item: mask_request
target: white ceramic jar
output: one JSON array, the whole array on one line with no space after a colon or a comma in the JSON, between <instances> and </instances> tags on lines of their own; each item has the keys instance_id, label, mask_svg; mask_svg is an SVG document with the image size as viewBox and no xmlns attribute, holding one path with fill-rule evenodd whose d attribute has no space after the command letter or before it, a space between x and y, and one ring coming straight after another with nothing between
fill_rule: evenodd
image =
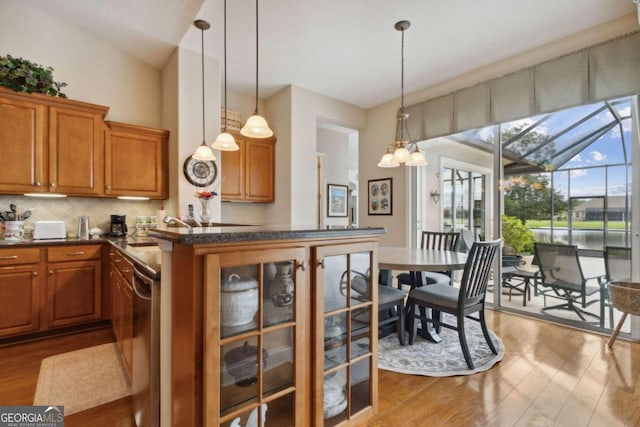
<instances>
[{"instance_id":1,"label":"white ceramic jar","mask_svg":"<svg viewBox=\"0 0 640 427\"><path fill-rule=\"evenodd\" d=\"M251 322L258 310L259 297L258 288L258 282L253 278L242 278L237 274L233 273L222 283L220 304L221 310L221 317L220 322L222 326L229 327L241 326Z\"/></svg>"}]
</instances>

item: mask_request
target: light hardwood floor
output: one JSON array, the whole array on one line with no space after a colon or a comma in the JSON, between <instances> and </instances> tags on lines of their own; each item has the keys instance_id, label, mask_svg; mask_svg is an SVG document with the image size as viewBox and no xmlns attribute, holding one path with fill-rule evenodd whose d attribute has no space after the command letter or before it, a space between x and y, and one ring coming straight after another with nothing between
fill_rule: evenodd
<instances>
[{"instance_id":1,"label":"light hardwood floor","mask_svg":"<svg viewBox=\"0 0 640 427\"><path fill-rule=\"evenodd\" d=\"M640 426L640 344L617 340L612 352L606 345L608 337L592 334L518 316L487 310L488 326L503 339L505 347L505 358L489 371L469 376L434 378L399 374L381 370L379 374L380 412L365 424L370 427L385 426L605 426ZM47 356L112 341L113 337L109 328L41 341L0 347L0 405L31 404L37 381L40 361ZM132 426L130 399L120 400L70 416L65 421L65 426Z\"/></svg>"}]
</instances>

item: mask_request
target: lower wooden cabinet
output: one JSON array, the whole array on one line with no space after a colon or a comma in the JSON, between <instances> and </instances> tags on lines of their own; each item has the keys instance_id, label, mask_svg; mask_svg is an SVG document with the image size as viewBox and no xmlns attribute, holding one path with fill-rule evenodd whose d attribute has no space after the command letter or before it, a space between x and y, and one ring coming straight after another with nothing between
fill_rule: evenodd
<instances>
[{"instance_id":1,"label":"lower wooden cabinet","mask_svg":"<svg viewBox=\"0 0 640 427\"><path fill-rule=\"evenodd\" d=\"M47 248L47 296L48 326L52 327L67 326L100 319L101 315L102 294L101 285L101 245L69 245L51 247Z\"/></svg>"},{"instance_id":2,"label":"lower wooden cabinet","mask_svg":"<svg viewBox=\"0 0 640 427\"><path fill-rule=\"evenodd\" d=\"M126 370L126 374L129 381L131 380L133 352L133 290L131 281L132 267L131 263L112 247L110 254L111 261L109 274L111 283L112 307L111 319L114 335Z\"/></svg>"},{"instance_id":3,"label":"lower wooden cabinet","mask_svg":"<svg viewBox=\"0 0 640 427\"><path fill-rule=\"evenodd\" d=\"M40 327L39 314L40 300L39 296L40 288L40 278L37 263L36 265L9 267L0 267L0 337L35 331Z\"/></svg>"}]
</instances>

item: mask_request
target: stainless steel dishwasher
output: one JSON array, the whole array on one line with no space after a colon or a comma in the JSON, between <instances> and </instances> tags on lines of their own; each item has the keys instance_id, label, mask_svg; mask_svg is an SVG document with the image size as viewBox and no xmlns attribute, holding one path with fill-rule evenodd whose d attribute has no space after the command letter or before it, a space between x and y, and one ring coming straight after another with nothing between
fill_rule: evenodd
<instances>
[{"instance_id":1,"label":"stainless steel dishwasher","mask_svg":"<svg viewBox=\"0 0 640 427\"><path fill-rule=\"evenodd\" d=\"M160 322L160 281L143 272L138 268L134 267L134 300L133 335L132 392L134 416L138 427L155 427L160 425L160 336L159 332Z\"/></svg>"}]
</instances>

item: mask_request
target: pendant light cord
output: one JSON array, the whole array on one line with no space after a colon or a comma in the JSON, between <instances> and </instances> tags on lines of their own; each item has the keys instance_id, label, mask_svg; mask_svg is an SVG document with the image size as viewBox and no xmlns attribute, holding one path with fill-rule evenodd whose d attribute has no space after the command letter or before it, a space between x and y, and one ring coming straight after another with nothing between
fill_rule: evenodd
<instances>
[{"instance_id":1,"label":"pendant light cord","mask_svg":"<svg viewBox=\"0 0 640 427\"><path fill-rule=\"evenodd\" d=\"M227 108L227 32L226 28L227 22L227 0L224 0L224 28L223 26L224 35L223 39L224 45L223 55L224 63L224 107L225 111L224 130L225 134L227 131L228 111Z\"/></svg>"},{"instance_id":2,"label":"pendant light cord","mask_svg":"<svg viewBox=\"0 0 640 427\"><path fill-rule=\"evenodd\" d=\"M404 34L405 30L403 29L401 32L401 110L401 114L405 115L404 106ZM404 123L405 119L403 117L401 125L401 140L405 141L404 140Z\"/></svg>"},{"instance_id":3,"label":"pendant light cord","mask_svg":"<svg viewBox=\"0 0 640 427\"><path fill-rule=\"evenodd\" d=\"M201 28L201 60L202 82L202 123L203 143L207 143L205 141L205 90L204 65L204 28Z\"/></svg>"},{"instance_id":4,"label":"pendant light cord","mask_svg":"<svg viewBox=\"0 0 640 427\"><path fill-rule=\"evenodd\" d=\"M256 80L255 103L255 112L254 114L258 115L259 112L258 107L258 69L259 65L258 64L259 60L258 49L258 33L259 29L258 16L258 0L256 0L256 11L255 9L256 15Z\"/></svg>"}]
</instances>

